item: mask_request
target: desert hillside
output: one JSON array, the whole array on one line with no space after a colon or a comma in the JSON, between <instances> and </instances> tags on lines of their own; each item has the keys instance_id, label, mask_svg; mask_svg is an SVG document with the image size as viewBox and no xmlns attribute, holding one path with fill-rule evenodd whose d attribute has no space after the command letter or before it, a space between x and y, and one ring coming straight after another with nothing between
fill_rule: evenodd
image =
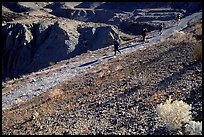
<instances>
[{"instance_id":1,"label":"desert hillside","mask_svg":"<svg viewBox=\"0 0 204 137\"><path fill-rule=\"evenodd\" d=\"M2 26L4 40L3 45L2 70L3 75L2 90L2 135L96 135L100 134L105 135L202 135L202 126L197 126L202 120L202 10L198 10L199 3L184 3L183 9L175 3L165 3L163 8L157 8L160 3L150 4L151 8L145 6L146 3L135 4L127 3L119 8L110 2L81 2L77 3L65 2L19 2L15 3L3 3L2 8L2 15L3 19ZM162 118L158 111L158 105L165 102L170 98L174 101L184 102L190 106L189 114L187 114L187 107L178 106L179 110L175 110L170 113L166 119ZM121 37L121 44L119 48L121 52L114 56L113 45L113 35ZM139 30L144 27L148 29L147 41L143 43L140 33L135 31L135 27ZM177 122L178 129L173 130L165 120L169 118ZM183 16L177 25L174 19L174 13L180 12ZM182 113L186 117L191 117L186 123L179 119ZM187 130L187 126L189 121L195 122L194 127ZM158 30L160 23L165 25L161 34ZM127 5L131 5L131 11L126 10ZM172 109L169 105L165 111ZM175 114L176 118L170 117ZM192 10L187 10L189 6ZM101 19L104 16L108 18ZM182 124L181 128L178 124Z\"/></svg>"}]
</instances>

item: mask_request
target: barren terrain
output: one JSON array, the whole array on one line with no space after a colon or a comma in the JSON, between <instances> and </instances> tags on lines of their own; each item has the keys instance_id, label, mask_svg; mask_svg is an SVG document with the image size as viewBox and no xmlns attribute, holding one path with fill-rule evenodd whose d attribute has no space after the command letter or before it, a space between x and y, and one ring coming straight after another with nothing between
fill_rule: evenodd
<instances>
[{"instance_id":1,"label":"barren terrain","mask_svg":"<svg viewBox=\"0 0 204 137\"><path fill-rule=\"evenodd\" d=\"M153 30L148 33L146 44L143 42L140 35L124 34L123 36L129 40L123 40L120 49L122 53L114 56L113 46L105 46L95 50L89 50L72 58L68 58L64 60L56 62L51 62L49 66L38 71L23 75L19 77L2 83L2 134L6 135L10 134L27 135L55 135L59 134L68 135L95 134L138 135L179 135L183 132L177 131L170 131L162 121L156 112L157 105L166 101L171 96L173 100L182 100L187 103L192 105L192 116L194 121L202 121L202 62L195 59L195 47L202 44L202 11L183 17L177 26L173 21L168 21L160 36L158 30ZM58 20L60 29L72 31L80 24L93 26L95 24L96 28L101 26L106 26L106 24L85 23L80 21L74 20L62 25L65 20L70 20L63 17L58 18L54 15L49 14L50 17L45 17L45 22L49 24L54 20ZM13 20L17 23L34 22L30 19L39 20L39 15L29 13L30 18L26 17L25 20ZM102 3L98 3L94 5L89 5L93 9ZM81 7L76 2L71 8L77 5ZM51 18L50 22L46 20L47 18ZM8 9L3 9L11 14ZM124 30L119 33L123 34Z\"/></svg>"}]
</instances>

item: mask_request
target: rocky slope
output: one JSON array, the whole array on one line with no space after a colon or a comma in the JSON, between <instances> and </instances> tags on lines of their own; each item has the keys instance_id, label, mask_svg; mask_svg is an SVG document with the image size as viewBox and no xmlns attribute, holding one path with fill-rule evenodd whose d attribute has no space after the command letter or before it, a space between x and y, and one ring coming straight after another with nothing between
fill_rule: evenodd
<instances>
[{"instance_id":1,"label":"rocky slope","mask_svg":"<svg viewBox=\"0 0 204 137\"><path fill-rule=\"evenodd\" d=\"M95 51L86 53L78 56L58 63L43 70L3 84L3 103L5 108L2 114L2 134L50 134L62 134L66 135L71 134L101 134L162 135L177 135L182 132L170 131L158 116L155 109L158 104L163 102L171 96L175 100L182 100L187 103L192 105L192 111L193 120L202 122L202 63L196 61L193 55L195 46L202 43L202 17L195 20L187 16L187 19L183 19L179 25L165 30L161 36L158 36L157 32L151 32L148 36L149 43L142 43L139 36L132 44L124 44L121 48L122 54L113 57L112 47L103 48ZM50 88L45 88L47 82L52 81ZM35 92L35 97L30 97L30 92ZM16 103L12 104L8 97L11 97ZM56 83L60 77L64 80L58 83ZM200 14L196 14L190 17L196 18ZM22 91L21 96L13 97ZM177 29L181 31L171 33ZM5 107L10 103L10 107ZM47 92L42 93L43 89Z\"/></svg>"}]
</instances>

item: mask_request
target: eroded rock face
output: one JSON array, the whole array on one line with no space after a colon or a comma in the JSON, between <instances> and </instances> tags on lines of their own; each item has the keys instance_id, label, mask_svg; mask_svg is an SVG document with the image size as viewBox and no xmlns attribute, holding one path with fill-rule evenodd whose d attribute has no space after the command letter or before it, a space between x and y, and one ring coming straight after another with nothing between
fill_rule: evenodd
<instances>
[{"instance_id":1,"label":"eroded rock face","mask_svg":"<svg viewBox=\"0 0 204 137\"><path fill-rule=\"evenodd\" d=\"M23 71L21 68L23 68L27 66L31 60L31 50L32 52L31 42L33 39L32 33L31 32L26 25L20 24L15 24L17 25L12 24L8 24L3 27L2 36L4 41L3 46L3 54L2 59L3 69L2 67L3 72L3 76L8 76L12 77L17 75Z\"/></svg>"},{"instance_id":2,"label":"eroded rock face","mask_svg":"<svg viewBox=\"0 0 204 137\"><path fill-rule=\"evenodd\" d=\"M3 44L2 69L2 77L3 81L6 77L12 78L27 73L39 70L39 69L47 67L52 63L56 62L73 57L80 54L85 52L88 50L94 50L112 45L112 41L113 39L110 33L114 33L112 27L108 26L100 27L96 28L92 27L78 27L77 32L73 33L69 30L64 27L62 23L46 24L42 22L26 24L18 24L20 23L13 24L8 23L3 27L2 36L4 41Z\"/></svg>"},{"instance_id":3,"label":"eroded rock face","mask_svg":"<svg viewBox=\"0 0 204 137\"><path fill-rule=\"evenodd\" d=\"M45 67L49 65L49 62L56 62L66 58L68 54L67 53L68 48L69 50L69 45L65 43L65 40L69 40L70 38L70 37L69 33L61 28L58 23L56 23L50 26L45 30L43 31L47 31L47 34L41 35L45 37L44 38L39 35L36 37L39 39L41 39L41 41L36 41L36 42L40 43L35 45L39 46L36 50L35 55L34 53L32 64L31 62L31 67L28 68L31 69L38 69L42 67Z\"/></svg>"},{"instance_id":4,"label":"eroded rock face","mask_svg":"<svg viewBox=\"0 0 204 137\"><path fill-rule=\"evenodd\" d=\"M94 34L94 38L92 40L96 39L97 40L93 43L92 50L94 50L98 48L103 48L103 45L110 46L108 45L112 45L113 41L113 38L111 34L116 34L112 27L110 26L108 27L101 27L97 28Z\"/></svg>"}]
</instances>

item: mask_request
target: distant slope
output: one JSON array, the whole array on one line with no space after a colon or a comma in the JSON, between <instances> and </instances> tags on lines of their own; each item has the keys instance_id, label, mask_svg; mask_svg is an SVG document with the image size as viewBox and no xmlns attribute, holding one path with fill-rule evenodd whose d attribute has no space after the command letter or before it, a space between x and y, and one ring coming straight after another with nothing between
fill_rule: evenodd
<instances>
[{"instance_id":1,"label":"distant slope","mask_svg":"<svg viewBox=\"0 0 204 137\"><path fill-rule=\"evenodd\" d=\"M1 4L10 10L14 12L20 13L23 12L27 12L33 10L32 8L23 6L24 5L21 5L17 2L4 2Z\"/></svg>"},{"instance_id":2,"label":"distant slope","mask_svg":"<svg viewBox=\"0 0 204 137\"><path fill-rule=\"evenodd\" d=\"M98 7L99 6L103 5L103 4L107 2L83 2L78 5L73 8L88 8L93 9Z\"/></svg>"},{"instance_id":3,"label":"distant slope","mask_svg":"<svg viewBox=\"0 0 204 137\"><path fill-rule=\"evenodd\" d=\"M195 12L200 10L201 8L202 10L202 6L201 2L106 2L96 8L96 9L100 9L113 10L113 9L117 10L128 11L132 11L137 9L154 8L167 8L182 9L187 10L189 12Z\"/></svg>"}]
</instances>

